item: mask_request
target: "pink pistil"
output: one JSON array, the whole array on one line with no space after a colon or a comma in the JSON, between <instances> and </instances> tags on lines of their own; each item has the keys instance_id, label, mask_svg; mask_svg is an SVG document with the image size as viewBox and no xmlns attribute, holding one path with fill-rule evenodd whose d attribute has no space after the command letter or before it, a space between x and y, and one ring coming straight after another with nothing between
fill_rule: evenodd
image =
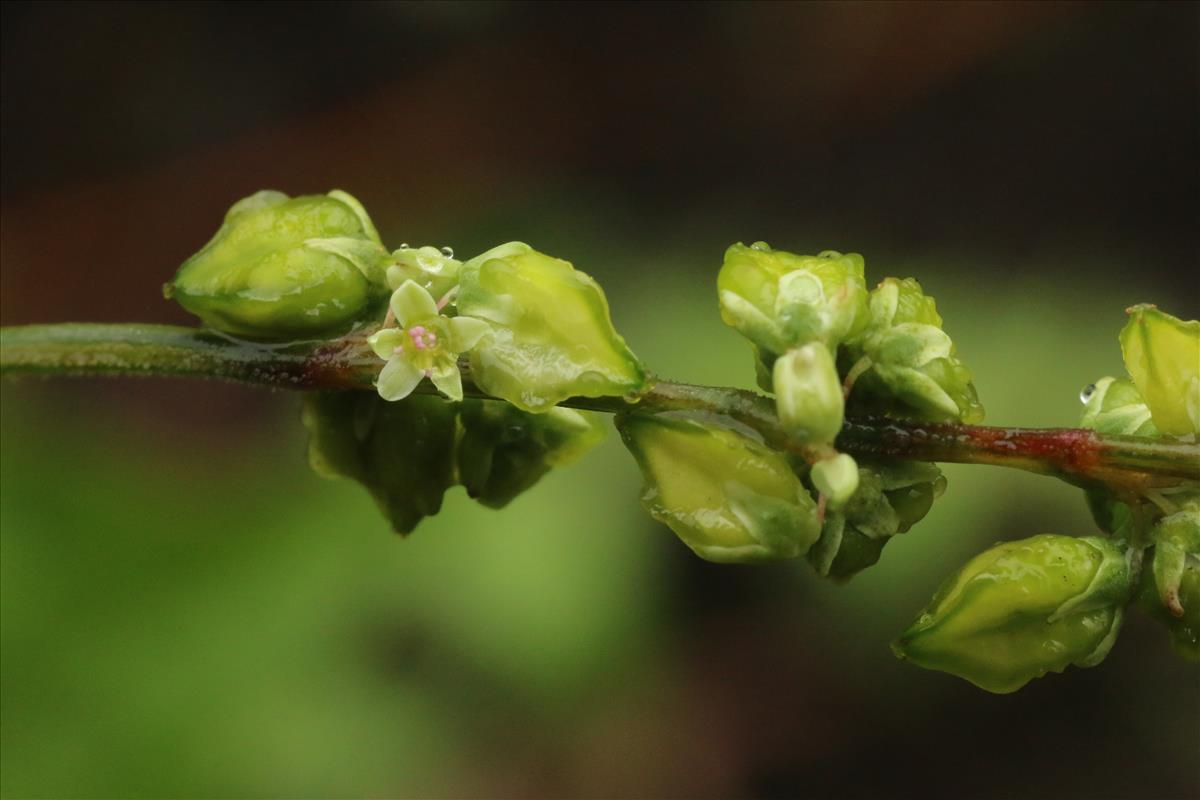
<instances>
[{"instance_id":1,"label":"pink pistil","mask_svg":"<svg viewBox=\"0 0 1200 800\"><path fill-rule=\"evenodd\" d=\"M430 349L436 347L438 336L432 331L427 330L424 326L417 325L410 328L407 332L412 342L415 349L420 350Z\"/></svg>"}]
</instances>

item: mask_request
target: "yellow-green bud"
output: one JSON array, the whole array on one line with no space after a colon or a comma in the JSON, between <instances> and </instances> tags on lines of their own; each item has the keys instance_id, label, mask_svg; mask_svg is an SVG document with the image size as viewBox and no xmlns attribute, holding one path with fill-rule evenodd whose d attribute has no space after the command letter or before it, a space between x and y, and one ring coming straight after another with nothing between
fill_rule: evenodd
<instances>
[{"instance_id":1,"label":"yellow-green bud","mask_svg":"<svg viewBox=\"0 0 1200 800\"><path fill-rule=\"evenodd\" d=\"M839 581L848 580L862 570L877 563L885 546L892 536L906 532L928 512L935 498L944 491L946 482L936 464L920 462L873 462L868 460L858 464L855 489L841 508L830 502L819 540L809 551L808 560L819 575ZM827 461L813 466L810 478L815 488L823 492L834 487L824 484L825 478L818 468Z\"/></svg>"},{"instance_id":2,"label":"yellow-green bud","mask_svg":"<svg viewBox=\"0 0 1200 800\"><path fill-rule=\"evenodd\" d=\"M1177 436L1200 434L1200 321L1183 321L1150 305L1143 304L1129 308L1130 318L1119 336L1126 368L1149 409L1157 428L1164 433Z\"/></svg>"},{"instance_id":3,"label":"yellow-green bud","mask_svg":"<svg viewBox=\"0 0 1200 800\"><path fill-rule=\"evenodd\" d=\"M796 440L810 444L831 444L841 429L843 421L843 391L834 360L828 348L819 342L811 342L789 351L775 361L773 371L773 382L777 411L781 424Z\"/></svg>"},{"instance_id":4,"label":"yellow-green bud","mask_svg":"<svg viewBox=\"0 0 1200 800\"><path fill-rule=\"evenodd\" d=\"M604 293L591 277L573 268L569 262L539 253L524 243L514 242L494 248L461 265L458 312L491 322L492 335L471 353L472 376L480 389L530 412L543 412L570 396L598 397L627 395L642 390L646 379L642 366L613 327Z\"/></svg>"},{"instance_id":5,"label":"yellow-green bud","mask_svg":"<svg viewBox=\"0 0 1200 800\"><path fill-rule=\"evenodd\" d=\"M1177 615L1163 604L1155 576L1151 570L1144 570L1139 603L1148 614L1166 627L1175 650L1186 659L1200 662L1200 558L1193 554L1183 560L1175 593L1182 613ZM1156 546L1154 559L1158 559L1158 550Z\"/></svg>"},{"instance_id":6,"label":"yellow-green bud","mask_svg":"<svg viewBox=\"0 0 1200 800\"><path fill-rule=\"evenodd\" d=\"M812 466L811 473L812 482L819 492L827 497L829 508L836 510L845 505L859 487L859 471L855 460L847 454L838 454L830 458L821 460Z\"/></svg>"},{"instance_id":7,"label":"yellow-green bud","mask_svg":"<svg viewBox=\"0 0 1200 800\"><path fill-rule=\"evenodd\" d=\"M340 332L378 309L387 294L385 270L390 258L368 216L356 199L343 192L291 198L281 192L263 191L239 201L230 209L213 239L181 266L173 282L164 286L164 292L218 331L260 339L284 339Z\"/></svg>"},{"instance_id":8,"label":"yellow-green bud","mask_svg":"<svg viewBox=\"0 0 1200 800\"><path fill-rule=\"evenodd\" d=\"M769 360L791 348L812 341L822 342L832 350L844 339L859 332L865 324L867 313L863 258L859 255L826 251L816 256L805 256L772 249L765 243L759 242L749 246L739 243L728 248L718 278L719 301L723 320L748 338L762 353L764 360Z\"/></svg>"},{"instance_id":9,"label":"yellow-green bud","mask_svg":"<svg viewBox=\"0 0 1200 800\"><path fill-rule=\"evenodd\" d=\"M1094 666L1104 659L1115 640L1132 587L1132 575L1124 552L1111 542L1100 538L1075 538L1047 534L995 546L974 558L944 583L917 621L892 646L897 655L923 667L948 672L991 692L1008 693L1049 672L1060 672L1069 665Z\"/></svg>"},{"instance_id":10,"label":"yellow-green bud","mask_svg":"<svg viewBox=\"0 0 1200 800\"><path fill-rule=\"evenodd\" d=\"M861 413L879 413L928 421L981 421L983 414L969 371L956 356L954 343L944 331L933 298L926 296L915 279L886 278L870 295L870 321L864 333L848 342L844 358L847 366L862 363L869 366L857 379L850 395L850 408Z\"/></svg>"},{"instance_id":11,"label":"yellow-green bud","mask_svg":"<svg viewBox=\"0 0 1200 800\"><path fill-rule=\"evenodd\" d=\"M1162 603L1175 617L1183 617L1186 610L1180 595L1181 586L1187 565L1191 562L1200 563L1200 502L1161 519L1153 528L1151 534L1155 544L1152 565L1152 574Z\"/></svg>"},{"instance_id":12,"label":"yellow-green bud","mask_svg":"<svg viewBox=\"0 0 1200 800\"><path fill-rule=\"evenodd\" d=\"M816 505L783 456L740 432L696 420L634 415L617 420L624 443L639 462L646 484L642 502L652 516L672 529L686 545L703 558L720 562L745 562L791 558L805 554L819 534Z\"/></svg>"}]
</instances>

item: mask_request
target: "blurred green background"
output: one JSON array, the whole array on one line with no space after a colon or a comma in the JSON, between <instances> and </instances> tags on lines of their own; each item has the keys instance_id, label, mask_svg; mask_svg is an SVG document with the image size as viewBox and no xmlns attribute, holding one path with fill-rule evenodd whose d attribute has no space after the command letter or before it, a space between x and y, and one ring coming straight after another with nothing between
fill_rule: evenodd
<instances>
[{"instance_id":1,"label":"blurred green background","mask_svg":"<svg viewBox=\"0 0 1200 800\"><path fill-rule=\"evenodd\" d=\"M514 238L573 261L607 287L617 327L652 369L677 379L751 386L749 351L718 319L713 282L726 244L759 239L796 251L855 250L865 254L869 279L915 275L936 298L994 424L1073 425L1083 384L1122 369L1116 337L1126 305L1148 300L1181 316L1198 317L1198 7L1194 4L122 4L4 4L0 311L4 325L72 320L189 322L158 288L211 233L230 202L261 187L306 194L340 186L362 199L390 243L452 245L462 255ZM922 524L889 545L880 564L841 588L821 583L802 562L746 568L705 564L640 511L638 471L615 437L581 463L555 472L501 513L482 509L453 489L441 514L401 541L361 489L308 472L297 397L212 382L53 380L3 383L0 460L0 791L6 797L877 797L1197 797L1200 671L1175 659L1161 630L1133 614L1108 661L998 697L894 660L887 647L946 574L987 543L1044 532L1087 533L1092 525L1077 489L999 468L949 466L949 489Z\"/></svg>"}]
</instances>

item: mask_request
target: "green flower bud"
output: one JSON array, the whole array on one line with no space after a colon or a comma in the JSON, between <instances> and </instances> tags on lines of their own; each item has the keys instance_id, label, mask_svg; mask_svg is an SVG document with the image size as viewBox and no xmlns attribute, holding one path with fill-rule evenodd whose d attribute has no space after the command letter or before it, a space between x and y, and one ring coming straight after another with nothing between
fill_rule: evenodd
<instances>
[{"instance_id":1,"label":"green flower bud","mask_svg":"<svg viewBox=\"0 0 1200 800\"><path fill-rule=\"evenodd\" d=\"M1163 604L1157 582L1157 570L1144 570L1139 603L1148 614L1166 627L1176 651L1187 660L1200 661L1200 558L1193 553L1184 559L1177 577L1178 583L1175 592L1181 613L1177 615ZM1156 546L1154 558L1157 565L1159 552Z\"/></svg>"},{"instance_id":2,"label":"green flower bud","mask_svg":"<svg viewBox=\"0 0 1200 800\"><path fill-rule=\"evenodd\" d=\"M746 562L790 558L805 554L819 534L816 504L782 456L742 433L710 423L659 416L626 416L617 421L624 443L637 460L646 482L642 502L653 517L668 526L694 551L704 559L720 562Z\"/></svg>"},{"instance_id":3,"label":"green flower bud","mask_svg":"<svg viewBox=\"0 0 1200 800\"><path fill-rule=\"evenodd\" d=\"M1200 563L1200 502L1161 519L1152 530L1152 537L1155 543L1151 572L1162 604L1173 616L1183 618L1186 607L1182 601L1180 592L1184 575L1189 563Z\"/></svg>"},{"instance_id":4,"label":"green flower bud","mask_svg":"<svg viewBox=\"0 0 1200 800\"><path fill-rule=\"evenodd\" d=\"M457 407L432 396L413 396L398 402L387 402L372 392L319 392L307 395L302 418L310 434L309 460L313 469L324 477L347 477L364 484L398 533L409 534L423 518L439 512L445 490L454 484L454 455Z\"/></svg>"},{"instance_id":5,"label":"green flower bud","mask_svg":"<svg viewBox=\"0 0 1200 800\"><path fill-rule=\"evenodd\" d=\"M855 460L847 454L838 454L830 458L821 460L813 465L811 471L811 479L816 489L828 499L828 504L831 509L839 509L854 495L859 486L859 471Z\"/></svg>"},{"instance_id":6,"label":"green flower bud","mask_svg":"<svg viewBox=\"0 0 1200 800\"><path fill-rule=\"evenodd\" d=\"M774 362L773 377L777 412L782 426L798 441L810 444L831 444L841 429L843 421L843 396L842 385L832 356L826 346L818 342L812 342L791 350Z\"/></svg>"},{"instance_id":7,"label":"green flower bud","mask_svg":"<svg viewBox=\"0 0 1200 800\"><path fill-rule=\"evenodd\" d=\"M863 258L859 255L826 251L816 256L805 256L772 249L765 243L759 242L748 247L740 243L728 247L718 278L718 288L722 319L754 343L766 363L793 347L813 341L821 342L833 351L842 340L858 333L866 323L867 313Z\"/></svg>"},{"instance_id":8,"label":"green flower bud","mask_svg":"<svg viewBox=\"0 0 1200 800\"><path fill-rule=\"evenodd\" d=\"M393 289L397 289L410 279L428 292L437 300L446 296L458 283L461 262L453 258L452 251L448 248L441 249L430 246L412 248L405 245L391 253L395 263L388 267L386 272L388 285Z\"/></svg>"},{"instance_id":9,"label":"green flower bud","mask_svg":"<svg viewBox=\"0 0 1200 800\"><path fill-rule=\"evenodd\" d=\"M543 412L570 396L616 396L639 392L645 385L645 375L641 365L612 325L604 293L593 279L572 267L571 263L541 254L525 244L517 242L499 246L463 264L457 306L460 313L489 321L493 334L471 353L471 368L476 384L484 391L530 412Z\"/></svg>"},{"instance_id":10,"label":"green flower bud","mask_svg":"<svg viewBox=\"0 0 1200 800\"><path fill-rule=\"evenodd\" d=\"M956 356L953 342L945 333L933 299L925 295L916 280L888 278L870 293L869 323L862 335L847 343L841 364L848 370L860 364L868 367L857 377L850 395L850 406L853 413L880 414L926 421L954 421L979 422L983 414L969 371Z\"/></svg>"},{"instance_id":11,"label":"green flower bud","mask_svg":"<svg viewBox=\"0 0 1200 800\"><path fill-rule=\"evenodd\" d=\"M865 462L858 464L857 487L842 509L831 503L818 541L809 551L808 560L818 574L839 581L848 580L862 570L877 563L884 547L893 535L906 532L928 512L935 498L943 493L946 482L936 464L920 462ZM822 492L817 466L825 462L818 462L810 476L815 487Z\"/></svg>"},{"instance_id":12,"label":"green flower bud","mask_svg":"<svg viewBox=\"0 0 1200 800\"><path fill-rule=\"evenodd\" d=\"M897 655L925 668L949 672L993 693L1010 693L1050 671L1060 672L1070 664L1085 667L1097 665L1109 652L1120 628L1124 606L1131 594L1133 577L1124 553L1109 540L1094 537L1074 538L1048 534L998 545L975 557L944 583L920 617L892 646Z\"/></svg>"},{"instance_id":13,"label":"green flower bud","mask_svg":"<svg viewBox=\"0 0 1200 800\"><path fill-rule=\"evenodd\" d=\"M602 440L605 429L597 415L558 407L543 414L532 414L522 411L507 403L469 399L462 404L460 414L462 432L457 447L458 477L470 496L489 508L501 508L534 484L553 467L566 465L576 460Z\"/></svg>"},{"instance_id":14,"label":"green flower bud","mask_svg":"<svg viewBox=\"0 0 1200 800\"><path fill-rule=\"evenodd\" d=\"M1126 368L1149 408L1157 428L1164 433L1177 436L1200 434L1200 321L1183 321L1150 305L1142 304L1129 309L1130 319L1119 336Z\"/></svg>"},{"instance_id":15,"label":"green flower bud","mask_svg":"<svg viewBox=\"0 0 1200 800\"><path fill-rule=\"evenodd\" d=\"M239 201L230 209L213 239L181 266L173 282L164 286L164 292L212 327L226 333L260 339L285 339L341 332L378 309L387 291L384 271L390 260L369 218L357 200L343 192L292 198L279 192L263 191Z\"/></svg>"}]
</instances>

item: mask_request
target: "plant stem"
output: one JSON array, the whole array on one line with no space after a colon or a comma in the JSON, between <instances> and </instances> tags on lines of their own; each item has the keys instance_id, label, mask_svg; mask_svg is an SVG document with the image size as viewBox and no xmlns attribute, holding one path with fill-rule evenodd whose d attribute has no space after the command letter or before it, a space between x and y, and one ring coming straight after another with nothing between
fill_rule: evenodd
<instances>
[{"instance_id":1,"label":"plant stem","mask_svg":"<svg viewBox=\"0 0 1200 800\"><path fill-rule=\"evenodd\" d=\"M0 376L41 375L142 375L224 379L263 386L301 390L370 390L382 364L366 345L363 330L335 340L271 344L246 342L206 330L158 325L61 324L0 328ZM1200 444L1142 437L1101 435L1087 429L1036 429L900 422L882 419L849 419L836 442L837 449L858 456L912 460L1001 465L1051 475L1078 485L1104 485L1133 496L1157 488L1200 482ZM724 416L756 430L772 447L795 452L811 460L819 454L790 438L780 425L770 398L743 390L655 380L638 397L569 398L563 406L613 413L699 412ZM487 398L475 385L464 363L464 391L468 396ZM434 392L425 382L417 391Z\"/></svg>"}]
</instances>

